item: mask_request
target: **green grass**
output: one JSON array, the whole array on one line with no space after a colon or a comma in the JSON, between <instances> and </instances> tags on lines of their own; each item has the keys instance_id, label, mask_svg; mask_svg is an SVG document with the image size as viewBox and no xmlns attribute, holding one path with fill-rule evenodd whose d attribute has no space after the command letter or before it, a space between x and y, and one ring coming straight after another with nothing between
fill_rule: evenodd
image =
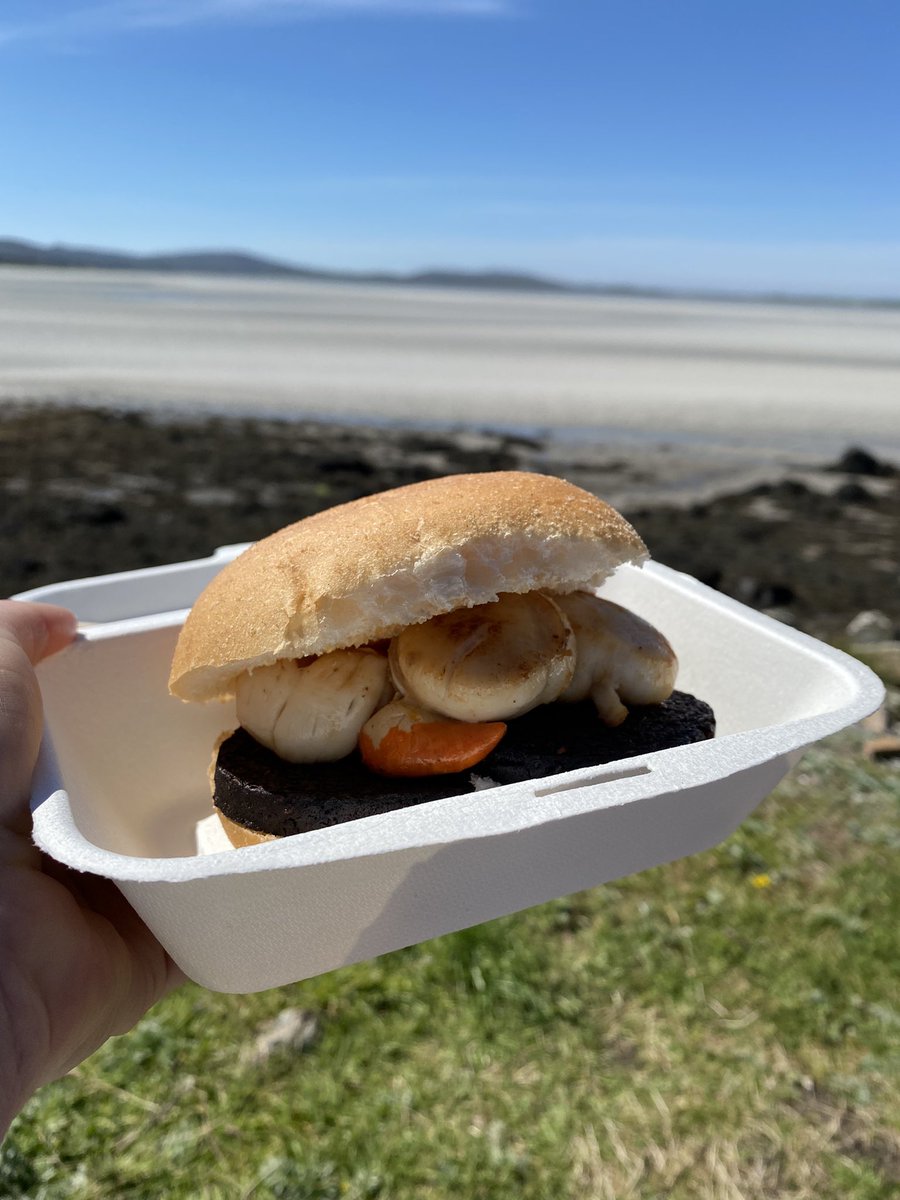
<instances>
[{"instance_id":1,"label":"green grass","mask_svg":"<svg viewBox=\"0 0 900 1200\"><path fill-rule=\"evenodd\" d=\"M712 852L304 983L249 997L218 996L190 986L169 998L128 1035L112 1041L72 1075L40 1093L16 1122L0 1163L1 1197L289 1198L295 1200L440 1198L642 1200L888 1200L900 1191L900 768L866 763L854 732L813 749L792 776L731 839ZM288 1006L314 1012L320 1033L310 1047L252 1066L241 1056L261 1024Z\"/></svg>"}]
</instances>

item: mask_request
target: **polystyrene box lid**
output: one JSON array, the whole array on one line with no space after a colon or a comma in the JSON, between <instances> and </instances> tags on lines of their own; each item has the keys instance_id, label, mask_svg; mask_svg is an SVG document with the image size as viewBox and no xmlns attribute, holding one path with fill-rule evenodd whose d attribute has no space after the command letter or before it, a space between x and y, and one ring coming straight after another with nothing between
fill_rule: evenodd
<instances>
[{"instance_id":1,"label":"polystyrene box lid","mask_svg":"<svg viewBox=\"0 0 900 1200\"><path fill-rule=\"evenodd\" d=\"M709 701L718 715L716 739L599 767L441 800L250 848L198 853L197 828L211 812L207 771L215 737L236 723L230 704L186 705L167 694L170 659L186 609L216 571L243 547L228 547L196 562L66 583L20 595L69 605L86 625L78 642L39 667L48 729L33 790L34 838L44 851L72 867L113 878L187 975L219 991L251 991L283 984L548 900L709 847L726 837L783 776L800 748L862 718L877 707L884 693L878 677L853 659L658 564L620 569L601 592L657 624L671 640L681 663L678 686Z\"/></svg>"}]
</instances>

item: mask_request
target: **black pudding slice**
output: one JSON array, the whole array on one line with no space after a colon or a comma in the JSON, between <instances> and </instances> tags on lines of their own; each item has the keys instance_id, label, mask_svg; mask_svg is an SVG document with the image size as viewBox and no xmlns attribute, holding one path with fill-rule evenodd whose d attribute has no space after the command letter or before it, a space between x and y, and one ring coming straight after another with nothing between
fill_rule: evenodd
<instances>
[{"instance_id":1,"label":"black pudding slice","mask_svg":"<svg viewBox=\"0 0 900 1200\"><path fill-rule=\"evenodd\" d=\"M663 704L632 708L626 721L614 729L601 724L592 703L544 705L510 722L506 734L494 751L473 769L451 774L411 778L383 777L366 769L356 753L335 763L288 764L239 728L219 748L215 773L214 804L226 817L250 830L282 836L303 832L475 790L473 775L498 785L538 778L713 738L716 722L710 705L688 694L675 691Z\"/></svg>"}]
</instances>

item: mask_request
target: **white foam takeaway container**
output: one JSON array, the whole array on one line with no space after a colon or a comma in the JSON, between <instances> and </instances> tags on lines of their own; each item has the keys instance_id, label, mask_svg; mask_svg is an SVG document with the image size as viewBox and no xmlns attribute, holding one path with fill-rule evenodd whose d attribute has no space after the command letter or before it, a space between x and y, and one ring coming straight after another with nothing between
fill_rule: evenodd
<instances>
[{"instance_id":1,"label":"white foam takeaway container","mask_svg":"<svg viewBox=\"0 0 900 1200\"><path fill-rule=\"evenodd\" d=\"M636 872L711 847L729 835L783 777L804 746L859 720L878 707L884 691L877 677L854 659L718 594L696 581L658 564L620 569L601 592L647 618L667 633L682 663L678 686L707 700L717 713L716 739L593 768L440 800L246 849L226 848L212 820L207 770L215 737L235 724L232 706L183 704L166 691L170 659L186 611L207 581L243 547L223 547L206 560L65 583L21 594L70 606L83 622L79 641L38 668L46 712L46 733L33 788L34 838L42 849L66 865L113 879L188 976L215 991L250 992L296 981Z\"/></svg>"}]
</instances>

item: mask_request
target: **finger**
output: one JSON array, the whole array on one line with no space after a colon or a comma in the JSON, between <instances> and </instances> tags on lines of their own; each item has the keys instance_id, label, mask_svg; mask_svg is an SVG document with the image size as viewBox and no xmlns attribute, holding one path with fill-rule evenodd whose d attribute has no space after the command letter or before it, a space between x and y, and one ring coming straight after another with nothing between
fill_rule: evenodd
<instances>
[{"instance_id":1,"label":"finger","mask_svg":"<svg viewBox=\"0 0 900 1200\"><path fill-rule=\"evenodd\" d=\"M74 638L76 629L76 618L69 610L55 605L9 600L0 600L0 640L18 642L32 664L36 664L44 658L64 647Z\"/></svg>"},{"instance_id":2,"label":"finger","mask_svg":"<svg viewBox=\"0 0 900 1200\"><path fill-rule=\"evenodd\" d=\"M42 731L42 710L40 694L33 665L71 641L75 631L75 618L66 610L48 605L37 605L13 601L0 601L0 824L20 831L27 822L27 798Z\"/></svg>"}]
</instances>

